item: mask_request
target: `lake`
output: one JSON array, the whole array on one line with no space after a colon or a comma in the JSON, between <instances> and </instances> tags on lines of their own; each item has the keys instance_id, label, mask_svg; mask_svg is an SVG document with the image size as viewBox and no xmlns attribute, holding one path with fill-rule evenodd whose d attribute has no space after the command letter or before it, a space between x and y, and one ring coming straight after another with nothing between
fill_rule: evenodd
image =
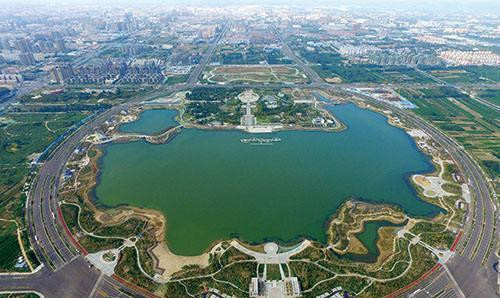
<instances>
[{"instance_id":1,"label":"lake","mask_svg":"<svg viewBox=\"0 0 500 298\"><path fill-rule=\"evenodd\" d=\"M160 132L165 129L171 126L177 125L177 122L175 121L175 117L178 113L174 110L162 109L154 109L150 110L146 110L140 113L140 117L138 121L136 121L125 123L119 127L119 132L124 132L142 134L154 134Z\"/></svg>"},{"instance_id":2,"label":"lake","mask_svg":"<svg viewBox=\"0 0 500 298\"><path fill-rule=\"evenodd\" d=\"M166 241L172 252L182 255L197 255L208 249L213 242L236 236L249 243L273 240L288 242L305 237L325 242L325 222L346 199L355 198L398 205L411 215L424 216L437 214L441 209L418 198L408 180L409 174L433 171L433 167L428 157L418 150L413 140L402 130L388 124L386 117L369 110L362 109L353 104L328 107L349 128L340 132L306 131L285 131L268 134L251 135L235 130L209 130L185 129L167 144L155 145L141 141L121 144L105 145L95 197L101 203L108 206L125 204L159 210L166 215L167 223ZM145 111L135 125L143 132L157 130L170 126L173 111L167 112ZM267 138L276 137L282 140L271 145L254 145L241 143L240 139L251 137ZM164 113L159 119L157 113Z\"/></svg>"}]
</instances>

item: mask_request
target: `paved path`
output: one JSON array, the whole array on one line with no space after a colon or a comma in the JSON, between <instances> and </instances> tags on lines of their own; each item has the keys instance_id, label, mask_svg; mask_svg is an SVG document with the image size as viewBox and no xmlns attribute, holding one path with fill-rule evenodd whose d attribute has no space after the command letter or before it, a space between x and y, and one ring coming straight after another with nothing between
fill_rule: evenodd
<instances>
[{"instance_id":1,"label":"paved path","mask_svg":"<svg viewBox=\"0 0 500 298\"><path fill-rule=\"evenodd\" d=\"M133 98L127 102L111 108L92 119L69 136L54 150L41 167L32 185L26 205L28 232L33 248L41 263L45 265L44 270L30 275L0 277L0 291L13 290L37 290L47 297L84 297L96 293L101 293L99 289L104 288L115 297L121 296L119 288L140 297L153 295L138 288L127 286L113 278L99 278L100 274L97 270L89 267L79 255L84 252L67 243L74 243L71 235L62 232L63 221L57 199L57 195L60 176L67 161L82 139L93 132L112 116L141 102L153 99L159 96L193 88L203 68L210 59L216 44L220 36L209 46L209 50L204 57L205 64L189 78L192 83L167 87ZM54 274L64 269L65 274ZM50 282L40 282L40 280L50 280Z\"/></svg>"},{"instance_id":2,"label":"paved path","mask_svg":"<svg viewBox=\"0 0 500 298\"><path fill-rule=\"evenodd\" d=\"M242 246L237 240L231 241L231 245L240 251L255 258L258 263L265 264L274 264L287 263L290 259L290 257L300 252L306 248L311 244L309 240L305 240L301 242L298 246L286 252L278 253L279 248L277 244L271 242L264 245L265 253L256 252L247 248Z\"/></svg>"},{"instance_id":3,"label":"paved path","mask_svg":"<svg viewBox=\"0 0 500 298\"><path fill-rule=\"evenodd\" d=\"M121 296L119 289L125 286L106 276L100 279L100 273L87 265L73 246L68 245L68 235L61 235L59 225L62 220L58 207L56 196L60 174L66 161L81 140L112 116L142 101L155 98L166 93L172 93L197 87L215 87L196 84L203 69L209 61L217 43L223 34L221 34L209 48L199 65L191 74L187 84L170 87L150 93L141 98L137 97L124 104L109 109L79 129L65 140L52 154L40 170L29 197L27 208L28 227L31 242L37 255L45 266L43 270L30 275L0 276L0 291L8 289L17 290L35 289L48 297L83 297L91 293L100 293L101 290L113 296ZM464 249L448 263L450 272L461 286L467 297L496 297L496 276L491 266L495 258L489 249L490 245L496 246L497 237L493 234L497 221L494 213L496 206L491 196L489 186L481 169L474 160L460 145L437 129L414 114L376 100L367 96L355 94L369 103L391 111L404 121L424 131L445 148L461 169L468 181L475 199L469 220L471 224L464 237ZM265 84L243 85L247 88L274 87L320 88L344 92L350 95L354 94L342 88L350 85L332 85L322 82L311 68L303 62L286 45L282 48L312 80L312 84ZM265 254L253 252L236 243L237 248L265 263L277 263L286 262L292 254L296 253L308 246L303 243L298 247L286 253ZM126 290L140 296L151 296L147 293L135 292L130 287ZM238 87L232 85L225 88Z\"/></svg>"}]
</instances>

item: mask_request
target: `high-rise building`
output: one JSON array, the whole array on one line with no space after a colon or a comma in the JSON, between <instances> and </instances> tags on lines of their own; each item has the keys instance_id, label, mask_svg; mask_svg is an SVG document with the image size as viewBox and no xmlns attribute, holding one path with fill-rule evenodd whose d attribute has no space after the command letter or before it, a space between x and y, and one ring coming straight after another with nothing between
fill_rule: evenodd
<instances>
[{"instance_id":1,"label":"high-rise building","mask_svg":"<svg viewBox=\"0 0 500 298\"><path fill-rule=\"evenodd\" d=\"M51 68L49 72L50 74L51 79L53 82L62 83L68 79L74 76L74 74L72 66L68 64L64 64L62 65L58 65Z\"/></svg>"},{"instance_id":2,"label":"high-rise building","mask_svg":"<svg viewBox=\"0 0 500 298\"><path fill-rule=\"evenodd\" d=\"M49 53L54 52L54 46L51 42L41 41L38 43L40 48L41 52L45 53Z\"/></svg>"},{"instance_id":3,"label":"high-rise building","mask_svg":"<svg viewBox=\"0 0 500 298\"><path fill-rule=\"evenodd\" d=\"M52 31L54 32L51 32L50 36L53 40L62 39L62 36L60 32Z\"/></svg>"},{"instance_id":4,"label":"high-rise building","mask_svg":"<svg viewBox=\"0 0 500 298\"><path fill-rule=\"evenodd\" d=\"M129 12L124 15L124 22L126 25L126 30L129 31L133 30L135 26L135 21L131 12Z\"/></svg>"},{"instance_id":5,"label":"high-rise building","mask_svg":"<svg viewBox=\"0 0 500 298\"><path fill-rule=\"evenodd\" d=\"M17 50L23 53L27 53L31 52L31 45L29 41L25 38L17 38L15 41L15 46Z\"/></svg>"},{"instance_id":6,"label":"high-rise building","mask_svg":"<svg viewBox=\"0 0 500 298\"><path fill-rule=\"evenodd\" d=\"M33 55L34 54L27 52L29 53L23 53L19 54L19 58L22 65L25 66L30 66L36 64L36 61Z\"/></svg>"},{"instance_id":7,"label":"high-rise building","mask_svg":"<svg viewBox=\"0 0 500 298\"><path fill-rule=\"evenodd\" d=\"M66 52L67 50L65 43L63 39L57 39L56 41L56 45L59 52Z\"/></svg>"},{"instance_id":8,"label":"high-rise building","mask_svg":"<svg viewBox=\"0 0 500 298\"><path fill-rule=\"evenodd\" d=\"M22 75L18 74L8 74L0 73L0 84L15 85L24 81Z\"/></svg>"}]
</instances>

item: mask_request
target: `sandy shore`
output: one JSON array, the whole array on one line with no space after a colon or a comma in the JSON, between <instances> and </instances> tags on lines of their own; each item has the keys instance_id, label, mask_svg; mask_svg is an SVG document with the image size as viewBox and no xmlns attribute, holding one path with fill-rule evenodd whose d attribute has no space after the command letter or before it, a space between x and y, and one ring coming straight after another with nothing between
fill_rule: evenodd
<instances>
[{"instance_id":1,"label":"sandy shore","mask_svg":"<svg viewBox=\"0 0 500 298\"><path fill-rule=\"evenodd\" d=\"M197 256L181 256L173 254L168 248L165 241L160 241L152 250L152 252L157 259L158 263L157 265L158 269L162 271L162 277L168 280L172 274L181 270L184 266L189 265L197 265L201 267L205 267L209 265L209 253L205 253L201 255Z\"/></svg>"},{"instance_id":2,"label":"sandy shore","mask_svg":"<svg viewBox=\"0 0 500 298\"><path fill-rule=\"evenodd\" d=\"M165 234L167 221L165 215L155 210L143 209L131 207L120 207L112 209L102 210L96 207L87 196L87 202L92 206L97 220L102 223L108 225L119 224L132 217L139 217L147 220L154 228L154 237L156 241L156 245L148 250L149 254L153 257L156 271L161 274L164 279L168 280L172 274L181 270L185 265L196 265L204 267L209 265L209 251L199 256L182 256L176 255L170 251L165 241ZM346 235L350 242L346 250L337 251L340 253L352 252L357 253L366 253L366 249L354 235L363 231L364 223L367 218L360 219L360 225L354 229L348 230ZM387 220L394 223L403 223L404 217L396 212L396 214L375 215L367 220ZM136 118L142 109L132 110L129 115L120 119L120 122L129 122ZM198 125L188 124L188 127L204 129L235 129L235 127L210 127ZM389 115L382 113L388 116L388 122L392 125L408 130L404 125ZM386 258L390 253L387 249L389 243L385 243L381 250L381 258ZM102 154L97 154L93 161L93 170L96 177L98 171L97 160ZM295 130L299 129L306 130L318 130L318 128L290 127L289 129ZM91 185L87 185L88 191L95 186L95 179ZM330 225L338 221L343 219L333 219ZM426 184L422 179L417 179L419 183ZM374 108L365 105L361 105L362 108ZM346 128L340 121L341 126L341 130Z\"/></svg>"}]
</instances>

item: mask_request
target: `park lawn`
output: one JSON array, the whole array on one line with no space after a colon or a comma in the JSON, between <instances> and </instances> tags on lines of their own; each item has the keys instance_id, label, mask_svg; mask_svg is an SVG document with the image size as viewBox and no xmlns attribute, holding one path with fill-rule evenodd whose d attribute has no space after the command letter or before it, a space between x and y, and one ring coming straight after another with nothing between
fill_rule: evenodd
<instances>
[{"instance_id":1,"label":"park lawn","mask_svg":"<svg viewBox=\"0 0 500 298\"><path fill-rule=\"evenodd\" d=\"M281 280L281 276L279 266L279 264L267 264L266 267L267 265L266 279L269 280Z\"/></svg>"},{"instance_id":2,"label":"park lawn","mask_svg":"<svg viewBox=\"0 0 500 298\"><path fill-rule=\"evenodd\" d=\"M3 117L7 119L8 123L0 125L0 146L2 149L0 152L0 166L4 173L0 178L0 187L10 187L20 182L26 173L28 168L29 156L34 153L40 153L53 141L61 134L84 117L82 113L25 113L21 114L8 114Z\"/></svg>"},{"instance_id":3,"label":"park lawn","mask_svg":"<svg viewBox=\"0 0 500 298\"><path fill-rule=\"evenodd\" d=\"M189 76L190 75L175 75L171 76L168 76L166 83L168 85L173 85L177 84L184 83L186 82Z\"/></svg>"}]
</instances>

